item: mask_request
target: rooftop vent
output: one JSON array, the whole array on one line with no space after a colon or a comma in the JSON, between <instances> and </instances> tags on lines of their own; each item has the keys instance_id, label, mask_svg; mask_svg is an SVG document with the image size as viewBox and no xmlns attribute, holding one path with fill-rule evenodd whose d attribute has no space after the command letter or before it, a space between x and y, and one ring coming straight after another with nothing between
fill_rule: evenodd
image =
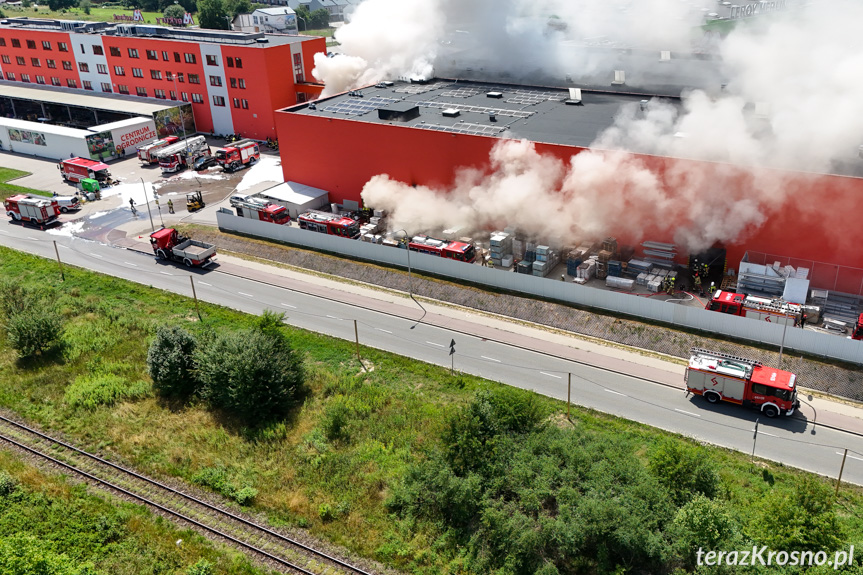
<instances>
[{"instance_id":1,"label":"rooftop vent","mask_svg":"<svg viewBox=\"0 0 863 575\"><path fill-rule=\"evenodd\" d=\"M450 109L444 109L441 114L445 117L457 117L460 115L460 111L458 109L452 108L448 108Z\"/></svg>"},{"instance_id":2,"label":"rooftop vent","mask_svg":"<svg viewBox=\"0 0 863 575\"><path fill-rule=\"evenodd\" d=\"M362 91L357 90L353 90L348 92L349 97L364 97Z\"/></svg>"},{"instance_id":3,"label":"rooftop vent","mask_svg":"<svg viewBox=\"0 0 863 575\"><path fill-rule=\"evenodd\" d=\"M266 38L258 38L257 37L256 42L260 44L265 44L269 42L270 41Z\"/></svg>"},{"instance_id":4,"label":"rooftop vent","mask_svg":"<svg viewBox=\"0 0 863 575\"><path fill-rule=\"evenodd\" d=\"M580 105L582 102L582 96L580 88L569 88L569 98L565 102L566 105Z\"/></svg>"},{"instance_id":5,"label":"rooftop vent","mask_svg":"<svg viewBox=\"0 0 863 575\"><path fill-rule=\"evenodd\" d=\"M614 70L614 79L611 84L614 85L621 85L625 84L625 72L622 70Z\"/></svg>"},{"instance_id":6,"label":"rooftop vent","mask_svg":"<svg viewBox=\"0 0 863 575\"><path fill-rule=\"evenodd\" d=\"M406 101L400 101L378 109L378 115L380 120L385 121L407 122L420 116L419 107L414 103Z\"/></svg>"},{"instance_id":7,"label":"rooftop vent","mask_svg":"<svg viewBox=\"0 0 863 575\"><path fill-rule=\"evenodd\" d=\"M496 98L498 99L503 98L503 92L492 91L491 92L487 92L487 97L492 98Z\"/></svg>"},{"instance_id":8,"label":"rooftop vent","mask_svg":"<svg viewBox=\"0 0 863 575\"><path fill-rule=\"evenodd\" d=\"M492 122L496 122L496 115L494 112L490 112L489 115L489 121Z\"/></svg>"},{"instance_id":9,"label":"rooftop vent","mask_svg":"<svg viewBox=\"0 0 863 575\"><path fill-rule=\"evenodd\" d=\"M311 110L316 110L316 104L313 102L308 104L308 109Z\"/></svg>"}]
</instances>

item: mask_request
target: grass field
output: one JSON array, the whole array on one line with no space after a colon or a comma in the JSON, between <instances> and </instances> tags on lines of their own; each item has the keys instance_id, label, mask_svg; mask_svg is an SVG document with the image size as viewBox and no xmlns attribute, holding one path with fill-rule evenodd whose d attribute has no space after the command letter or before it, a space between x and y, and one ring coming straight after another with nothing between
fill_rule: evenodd
<instances>
[{"instance_id":1,"label":"grass field","mask_svg":"<svg viewBox=\"0 0 863 575\"><path fill-rule=\"evenodd\" d=\"M176 404L143 392L137 400L88 409L69 405L64 392L76 377L96 372L115 374L131 383L148 380L145 363L148 343L157 325L169 323L204 332L250 326L252 317L220 307L202 304L203 325L197 319L190 299L132 283L66 267L65 283L59 281L56 264L0 247L0 276L20 278L29 285L48 288L67 321L61 349L33 361L18 360L0 333L0 404L47 428L62 431L89 448L112 453L149 474L177 477L194 483L258 489L254 509L266 513L272 523L299 526L361 554L413 573L462 573L459 542L433 524L395 516L384 504L412 468L441 446L449 417L472 400L478 391L501 386L466 375L450 376L448 370L364 347L362 357L374 367L369 373L361 370L351 342L290 328L290 344L304 355L308 376L306 395L286 420L253 429L199 404ZM694 447L702 457L717 463L722 486L719 497L744 526L758 526L761 502L795 492L807 474L762 461L753 465L745 455L712 447ZM649 427L586 410L574 409L572 424L564 420L561 402L535 398L555 426L624 447L643 468L653 447L668 440L692 446L690 442ZM863 543L863 496L859 489L844 487L836 505L843 541Z\"/></svg>"},{"instance_id":2,"label":"grass field","mask_svg":"<svg viewBox=\"0 0 863 575\"><path fill-rule=\"evenodd\" d=\"M61 11L51 11L44 5L40 5L36 8L12 7L6 6L2 8L7 17L21 17L92 21L101 21L114 22L114 14L132 16L134 10L118 8L102 8L92 7L89 15L79 8L73 8ZM163 17L160 12L141 12L146 22L156 24L156 18Z\"/></svg>"},{"instance_id":3,"label":"grass field","mask_svg":"<svg viewBox=\"0 0 863 575\"><path fill-rule=\"evenodd\" d=\"M7 183L10 180L28 175L30 173L9 168L0 168L0 199L4 199L13 195L22 193L40 195L50 197L50 193L44 191L28 188Z\"/></svg>"}]
</instances>

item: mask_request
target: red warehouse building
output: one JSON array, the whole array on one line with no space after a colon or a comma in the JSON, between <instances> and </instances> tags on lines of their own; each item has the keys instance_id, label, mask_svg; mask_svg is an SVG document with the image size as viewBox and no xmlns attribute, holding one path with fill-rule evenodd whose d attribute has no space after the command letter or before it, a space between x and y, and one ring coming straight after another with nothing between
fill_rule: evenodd
<instances>
[{"instance_id":1,"label":"red warehouse building","mask_svg":"<svg viewBox=\"0 0 863 575\"><path fill-rule=\"evenodd\" d=\"M276 136L273 110L314 99L321 91L323 86L310 81L314 53L326 51L325 38L276 34L230 32L189 28L172 28L142 24L119 24L16 18L8 18L0 26L0 75L8 81L59 86L98 93L118 93L133 96L191 102L198 131L236 134L259 139Z\"/></svg>"},{"instance_id":2,"label":"red warehouse building","mask_svg":"<svg viewBox=\"0 0 863 575\"><path fill-rule=\"evenodd\" d=\"M589 150L599 133L611 126L622 105L638 106L646 96L582 90L577 101L569 90L436 79L427 83L387 82L275 112L278 133L303 133L303 139L284 139L280 149L284 179L327 190L332 202L360 201L364 184L379 173L403 183L449 189L461 167L489 170L492 146L504 139L528 139L540 155L551 155L568 167L574 157ZM782 198L773 205L762 205L760 223L743 226L735 239L717 247L726 248L728 267L736 268L746 252L765 254L769 265L776 259L795 266L813 267L813 284L859 294L863 281L863 228L858 224L863 210L863 179L857 162L847 163L834 174L791 173L765 169L745 170L728 165L668 157L625 154L669 189L673 199L664 206L667 216L651 218L636 231L622 214L633 207L625 204L603 207L621 212L617 228L600 231L632 246L646 240L674 243L677 229L692 223L692 197L675 208L673 195L682 187L700 190L692 174L704 177L704 195L722 193L741 201L769 175L782 182ZM725 184L707 189L710 180ZM614 190L608 190L609 203L614 203ZM669 102L677 106L681 102L670 97Z\"/></svg>"}]
</instances>

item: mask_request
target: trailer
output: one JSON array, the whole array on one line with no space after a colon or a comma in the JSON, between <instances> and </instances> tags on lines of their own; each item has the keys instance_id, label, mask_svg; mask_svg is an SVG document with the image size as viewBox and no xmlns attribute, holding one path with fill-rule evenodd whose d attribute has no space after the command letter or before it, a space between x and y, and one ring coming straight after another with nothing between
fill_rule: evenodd
<instances>
[{"instance_id":1,"label":"trailer","mask_svg":"<svg viewBox=\"0 0 863 575\"><path fill-rule=\"evenodd\" d=\"M150 240L154 253L159 259L176 261L181 262L188 267L205 267L214 262L213 258L216 254L215 246L179 235L174 228L163 228L150 234Z\"/></svg>"},{"instance_id":2,"label":"trailer","mask_svg":"<svg viewBox=\"0 0 863 575\"><path fill-rule=\"evenodd\" d=\"M7 198L4 202L4 207L8 216L15 221L28 222L39 226L42 230L46 226L56 222L60 213L60 206L56 200L24 194L19 194Z\"/></svg>"}]
</instances>

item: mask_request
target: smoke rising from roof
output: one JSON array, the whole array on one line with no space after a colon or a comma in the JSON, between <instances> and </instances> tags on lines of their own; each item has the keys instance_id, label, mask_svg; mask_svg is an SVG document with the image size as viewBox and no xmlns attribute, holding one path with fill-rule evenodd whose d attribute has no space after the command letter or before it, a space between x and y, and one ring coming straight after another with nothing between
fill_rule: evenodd
<instances>
[{"instance_id":1,"label":"smoke rising from roof","mask_svg":"<svg viewBox=\"0 0 863 575\"><path fill-rule=\"evenodd\" d=\"M863 134L863 57L857 28L863 14L863 4L851 2L814 3L733 30L724 39L695 40L696 45L712 44L722 72L711 85L683 93L680 107L654 99L643 112L637 105L621 110L613 127L600 134L591 149L564 162L542 156L526 141L501 141L491 153L489 172L461 169L451 190L413 188L379 175L368 182L362 194L367 204L390 211L394 227L414 231L459 226L480 230L513 225L531 233L560 240L595 239L624 228L634 235L675 228L673 240L695 252L719 241L741 241L797 191L789 175L763 167L828 173L841 163L854 162ZM600 2L545 2L530 10L518 2L466 1L470 8L439 0L436 5L447 17L434 23L434 31L421 36L431 55L451 51L443 56L455 61L464 53L487 54L489 69L509 69L512 78L543 74L563 81L563 72L594 78L610 76L612 50L595 50L589 46L617 46L615 38L648 50L675 50L693 46L692 28L703 15L701 9L676 0L647 1L625 5ZM663 171L641 157L621 153L617 150L703 160L697 164L668 164ZM565 31L545 26L550 13L566 23ZM439 32L463 26L469 34L451 33L441 45ZM488 18L469 18L484 11ZM386 0L366 0L365 6Z\"/></svg>"}]
</instances>

